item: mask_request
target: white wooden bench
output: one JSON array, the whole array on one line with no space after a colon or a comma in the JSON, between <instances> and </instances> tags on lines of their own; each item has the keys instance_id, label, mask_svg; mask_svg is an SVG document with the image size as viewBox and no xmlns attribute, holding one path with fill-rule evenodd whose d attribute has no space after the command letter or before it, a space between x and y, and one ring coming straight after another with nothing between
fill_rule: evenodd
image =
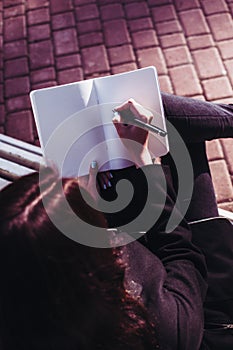
<instances>
[{"instance_id":1,"label":"white wooden bench","mask_svg":"<svg viewBox=\"0 0 233 350\"><path fill-rule=\"evenodd\" d=\"M34 171L39 171L40 164L44 164L41 148L16 139L2 134L0 134L0 190L4 187L9 183L15 180L21 176L25 175Z\"/></svg>"},{"instance_id":2,"label":"white wooden bench","mask_svg":"<svg viewBox=\"0 0 233 350\"><path fill-rule=\"evenodd\" d=\"M14 181L21 176L25 175L34 171L39 171L40 164L44 164L41 148L30 144L2 134L0 134L0 189L1 189L11 182ZM233 213L219 208L219 215L233 221Z\"/></svg>"}]
</instances>

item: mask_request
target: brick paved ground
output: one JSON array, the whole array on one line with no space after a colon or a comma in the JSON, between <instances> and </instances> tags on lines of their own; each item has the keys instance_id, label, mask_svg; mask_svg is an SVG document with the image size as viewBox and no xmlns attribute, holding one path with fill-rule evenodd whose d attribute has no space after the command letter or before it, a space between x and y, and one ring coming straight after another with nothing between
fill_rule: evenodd
<instances>
[{"instance_id":1,"label":"brick paved ground","mask_svg":"<svg viewBox=\"0 0 233 350\"><path fill-rule=\"evenodd\" d=\"M232 21L233 11L233 0L149 0L145 1L129 0L49 0L0 0L0 131L17 138L33 143L38 143L28 95L29 91L33 89L71 82L96 76L112 74L150 65L155 65L158 71L161 89L171 93L203 99L210 101L233 103L233 25ZM210 141L207 146L209 159L217 194L217 199L222 208L233 211L233 139Z\"/></svg>"}]
</instances>

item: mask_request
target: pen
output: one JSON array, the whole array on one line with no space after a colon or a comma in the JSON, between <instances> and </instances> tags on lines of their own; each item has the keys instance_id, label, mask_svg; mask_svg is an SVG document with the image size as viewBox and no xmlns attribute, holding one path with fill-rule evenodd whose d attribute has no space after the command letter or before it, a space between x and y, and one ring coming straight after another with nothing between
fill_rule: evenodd
<instances>
[{"instance_id":1,"label":"pen","mask_svg":"<svg viewBox=\"0 0 233 350\"><path fill-rule=\"evenodd\" d=\"M123 118L131 124L132 124L148 131L153 132L163 137L165 137L167 134L168 133L164 130L158 127L151 124L147 123L144 122L132 115L127 114L127 117L126 115L122 115ZM119 113L115 110L113 110L114 115Z\"/></svg>"}]
</instances>

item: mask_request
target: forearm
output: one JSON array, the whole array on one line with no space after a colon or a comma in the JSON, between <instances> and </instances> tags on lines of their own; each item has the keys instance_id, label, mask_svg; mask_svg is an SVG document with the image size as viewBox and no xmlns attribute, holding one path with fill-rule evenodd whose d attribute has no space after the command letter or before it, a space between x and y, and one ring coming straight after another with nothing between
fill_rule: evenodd
<instances>
[{"instance_id":1,"label":"forearm","mask_svg":"<svg viewBox=\"0 0 233 350\"><path fill-rule=\"evenodd\" d=\"M151 215L157 218L154 222L153 226L149 229L146 236L147 246L150 250L158 256L165 265L174 261L181 260L191 261L205 279L206 275L206 268L204 256L196 246L192 244L192 233L187 223L180 212L178 203L175 203L176 199L176 195L173 189L171 178L167 168L163 168L158 165L154 166L147 166L142 168L143 172L150 183L149 194L149 201L147 198L147 213L146 220L147 222L151 221ZM167 224L172 213L173 217L173 223L176 224L172 231L168 233ZM163 175L166 181L164 182Z\"/></svg>"}]
</instances>

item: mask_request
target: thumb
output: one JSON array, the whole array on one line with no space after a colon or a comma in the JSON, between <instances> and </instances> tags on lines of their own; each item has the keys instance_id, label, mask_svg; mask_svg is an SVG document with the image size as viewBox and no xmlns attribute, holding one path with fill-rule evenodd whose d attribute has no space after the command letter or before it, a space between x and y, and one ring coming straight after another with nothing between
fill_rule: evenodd
<instances>
[{"instance_id":1,"label":"thumb","mask_svg":"<svg viewBox=\"0 0 233 350\"><path fill-rule=\"evenodd\" d=\"M94 180L95 182L96 180L96 176L98 172L98 166L96 161L92 161L90 165L89 172L89 182Z\"/></svg>"}]
</instances>

